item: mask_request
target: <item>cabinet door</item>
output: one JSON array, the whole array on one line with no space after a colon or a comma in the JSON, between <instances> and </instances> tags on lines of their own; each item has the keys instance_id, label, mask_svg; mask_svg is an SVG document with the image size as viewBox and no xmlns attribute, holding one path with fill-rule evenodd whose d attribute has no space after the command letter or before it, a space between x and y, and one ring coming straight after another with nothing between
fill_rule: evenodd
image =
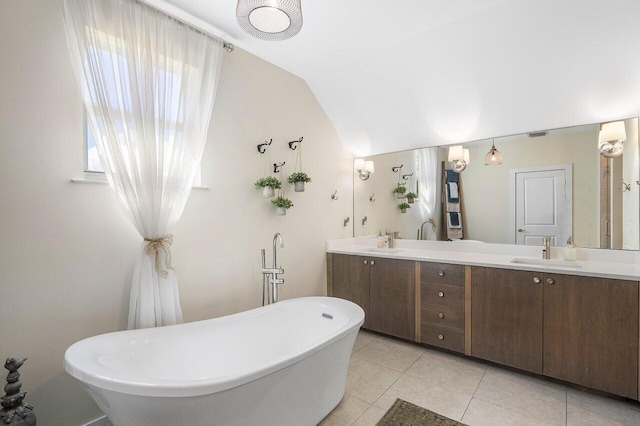
<instances>
[{"instance_id":1,"label":"cabinet door","mask_svg":"<svg viewBox=\"0 0 640 426\"><path fill-rule=\"evenodd\" d=\"M381 258L371 258L370 267L370 329L410 340L415 340L415 262L406 260L397 260Z\"/></svg>"},{"instance_id":2,"label":"cabinet door","mask_svg":"<svg viewBox=\"0 0 640 426\"><path fill-rule=\"evenodd\" d=\"M547 274L545 278L544 291L544 374L556 378L634 399L638 398L638 282L563 275Z\"/></svg>"},{"instance_id":3,"label":"cabinet door","mask_svg":"<svg viewBox=\"0 0 640 426\"><path fill-rule=\"evenodd\" d=\"M472 267L472 334L472 355L481 358L539 374L542 373L543 291L542 280L543 274L534 272L505 270L494 268Z\"/></svg>"},{"instance_id":4,"label":"cabinet door","mask_svg":"<svg viewBox=\"0 0 640 426\"><path fill-rule=\"evenodd\" d=\"M369 328L370 322L369 295L369 261L367 257L337 254L332 254L332 296L345 299L353 302L359 305L365 312L365 322L363 327Z\"/></svg>"}]
</instances>

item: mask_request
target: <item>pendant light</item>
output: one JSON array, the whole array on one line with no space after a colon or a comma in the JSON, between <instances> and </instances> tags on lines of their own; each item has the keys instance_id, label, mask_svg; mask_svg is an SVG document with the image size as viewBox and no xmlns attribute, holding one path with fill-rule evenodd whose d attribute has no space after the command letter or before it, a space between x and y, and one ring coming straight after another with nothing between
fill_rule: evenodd
<instances>
[{"instance_id":1,"label":"pendant light","mask_svg":"<svg viewBox=\"0 0 640 426\"><path fill-rule=\"evenodd\" d=\"M241 28L251 35L262 40L275 41L279 41L288 39L294 36L301 30L302 24L301 0L238 0L236 12L237 20Z\"/></svg>"},{"instance_id":2,"label":"pendant light","mask_svg":"<svg viewBox=\"0 0 640 426\"><path fill-rule=\"evenodd\" d=\"M495 139L493 139L492 143L492 147L485 157L485 165L499 165L503 163L503 157L501 153L499 152L495 146Z\"/></svg>"}]
</instances>

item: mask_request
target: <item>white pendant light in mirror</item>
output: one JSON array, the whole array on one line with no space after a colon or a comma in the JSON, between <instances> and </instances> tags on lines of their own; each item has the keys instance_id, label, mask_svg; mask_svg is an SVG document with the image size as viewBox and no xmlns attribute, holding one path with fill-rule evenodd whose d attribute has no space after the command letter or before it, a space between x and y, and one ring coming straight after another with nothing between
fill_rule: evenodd
<instances>
[{"instance_id":1,"label":"white pendant light in mirror","mask_svg":"<svg viewBox=\"0 0 640 426\"><path fill-rule=\"evenodd\" d=\"M466 168L469 163L469 150L462 147L462 145L458 145L449 147L448 154L448 160L453 170L458 173L462 172Z\"/></svg>"},{"instance_id":2,"label":"white pendant light in mirror","mask_svg":"<svg viewBox=\"0 0 640 426\"><path fill-rule=\"evenodd\" d=\"M301 30L303 19L302 20L301 4L300 0L238 0L236 14L239 25L249 34L259 39L271 41L279 41L288 39L294 36Z\"/></svg>"},{"instance_id":3,"label":"white pendant light in mirror","mask_svg":"<svg viewBox=\"0 0 640 426\"><path fill-rule=\"evenodd\" d=\"M492 147L489 152L485 155L485 165L499 165L503 163L503 159L502 155L497 149L495 146L495 139L493 139Z\"/></svg>"},{"instance_id":4,"label":"white pendant light in mirror","mask_svg":"<svg viewBox=\"0 0 640 426\"><path fill-rule=\"evenodd\" d=\"M624 147L623 143L626 139L626 130L624 121L618 121L616 122L605 123L601 125L601 129L599 135L598 149L601 155L605 157L619 157L623 152Z\"/></svg>"}]
</instances>

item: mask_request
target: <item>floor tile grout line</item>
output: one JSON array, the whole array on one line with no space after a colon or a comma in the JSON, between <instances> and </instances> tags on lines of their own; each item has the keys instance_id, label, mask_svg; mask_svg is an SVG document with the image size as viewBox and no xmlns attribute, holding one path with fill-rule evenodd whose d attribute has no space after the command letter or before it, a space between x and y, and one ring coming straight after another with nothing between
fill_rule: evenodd
<instances>
[{"instance_id":1,"label":"floor tile grout line","mask_svg":"<svg viewBox=\"0 0 640 426\"><path fill-rule=\"evenodd\" d=\"M474 398L488 370L489 369L485 369L481 378L478 383L475 390L471 397L469 402L461 418L460 419L460 423L463 420L465 415L468 410L470 405Z\"/></svg>"}]
</instances>

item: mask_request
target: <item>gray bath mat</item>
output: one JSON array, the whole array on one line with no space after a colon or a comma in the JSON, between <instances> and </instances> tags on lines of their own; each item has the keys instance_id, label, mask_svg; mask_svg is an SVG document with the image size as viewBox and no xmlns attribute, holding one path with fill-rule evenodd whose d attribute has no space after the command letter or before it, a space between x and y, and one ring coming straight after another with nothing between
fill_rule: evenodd
<instances>
[{"instance_id":1,"label":"gray bath mat","mask_svg":"<svg viewBox=\"0 0 640 426\"><path fill-rule=\"evenodd\" d=\"M375 426L466 426L464 424L441 415L398 398L393 405L378 422Z\"/></svg>"}]
</instances>

